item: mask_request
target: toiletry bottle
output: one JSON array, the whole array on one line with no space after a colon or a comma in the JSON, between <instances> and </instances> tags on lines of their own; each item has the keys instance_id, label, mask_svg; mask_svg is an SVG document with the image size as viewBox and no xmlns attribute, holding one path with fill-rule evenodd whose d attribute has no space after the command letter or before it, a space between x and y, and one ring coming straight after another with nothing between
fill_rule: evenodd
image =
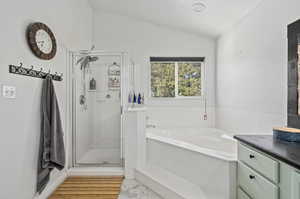
<instances>
[{"instance_id":1,"label":"toiletry bottle","mask_svg":"<svg viewBox=\"0 0 300 199\"><path fill-rule=\"evenodd\" d=\"M145 100L144 96L144 92L142 96L141 104L144 104L144 100Z\"/></svg>"},{"instance_id":2,"label":"toiletry bottle","mask_svg":"<svg viewBox=\"0 0 300 199\"><path fill-rule=\"evenodd\" d=\"M133 99L133 103L134 105L137 101L136 94L134 92Z\"/></svg>"},{"instance_id":3,"label":"toiletry bottle","mask_svg":"<svg viewBox=\"0 0 300 199\"><path fill-rule=\"evenodd\" d=\"M130 90L128 97L128 102L129 104L132 103L132 95Z\"/></svg>"},{"instance_id":4,"label":"toiletry bottle","mask_svg":"<svg viewBox=\"0 0 300 199\"><path fill-rule=\"evenodd\" d=\"M96 81L93 77L90 81L90 90L96 90Z\"/></svg>"},{"instance_id":5,"label":"toiletry bottle","mask_svg":"<svg viewBox=\"0 0 300 199\"><path fill-rule=\"evenodd\" d=\"M142 101L141 94L139 92L138 97L138 101L137 99L139 105L140 103L141 105L141 99Z\"/></svg>"}]
</instances>

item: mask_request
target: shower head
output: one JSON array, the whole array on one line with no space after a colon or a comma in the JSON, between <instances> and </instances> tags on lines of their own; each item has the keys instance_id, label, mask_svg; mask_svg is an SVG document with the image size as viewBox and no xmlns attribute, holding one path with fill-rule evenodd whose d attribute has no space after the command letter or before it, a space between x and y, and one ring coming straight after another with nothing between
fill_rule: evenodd
<instances>
[{"instance_id":1,"label":"shower head","mask_svg":"<svg viewBox=\"0 0 300 199\"><path fill-rule=\"evenodd\" d=\"M96 56L91 57L90 55L89 58L89 62L94 62L98 60L100 58Z\"/></svg>"},{"instance_id":2,"label":"shower head","mask_svg":"<svg viewBox=\"0 0 300 199\"><path fill-rule=\"evenodd\" d=\"M90 50L85 51L81 51L80 54L84 56L82 57L78 60L76 64L79 64L79 62L81 66L81 70L82 70L88 67L89 65L89 63L97 61L100 58L96 56L92 56L88 55L95 49L95 46L93 45Z\"/></svg>"},{"instance_id":3,"label":"shower head","mask_svg":"<svg viewBox=\"0 0 300 199\"><path fill-rule=\"evenodd\" d=\"M81 63L79 64L81 64L81 69L83 69L87 67L88 67L88 65L89 63L97 61L99 58L96 56L91 57L93 56L85 56L81 58L77 61L76 65L77 64Z\"/></svg>"}]
</instances>

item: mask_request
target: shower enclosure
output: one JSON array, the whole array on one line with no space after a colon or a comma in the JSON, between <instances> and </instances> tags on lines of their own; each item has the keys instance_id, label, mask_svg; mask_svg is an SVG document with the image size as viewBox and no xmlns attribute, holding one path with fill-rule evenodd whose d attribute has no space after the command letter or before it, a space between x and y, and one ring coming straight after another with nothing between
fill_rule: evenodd
<instances>
[{"instance_id":1,"label":"shower enclosure","mask_svg":"<svg viewBox=\"0 0 300 199\"><path fill-rule=\"evenodd\" d=\"M122 121L123 119L122 108L125 101L123 96L124 68L127 56L123 53L100 52L92 51L86 52L74 53L72 57L73 61L72 67L73 73L72 87L73 111L72 127L73 129L72 149L73 153L72 161L74 167L122 167L123 163L123 150Z\"/></svg>"}]
</instances>

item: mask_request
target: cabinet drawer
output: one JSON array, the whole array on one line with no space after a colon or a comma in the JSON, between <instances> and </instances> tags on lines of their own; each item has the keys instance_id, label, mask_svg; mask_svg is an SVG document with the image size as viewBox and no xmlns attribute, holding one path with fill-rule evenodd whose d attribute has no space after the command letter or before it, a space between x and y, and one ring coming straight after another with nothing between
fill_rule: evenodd
<instances>
[{"instance_id":1,"label":"cabinet drawer","mask_svg":"<svg viewBox=\"0 0 300 199\"><path fill-rule=\"evenodd\" d=\"M244 191L239 188L238 189L238 199L251 199Z\"/></svg>"},{"instance_id":2,"label":"cabinet drawer","mask_svg":"<svg viewBox=\"0 0 300 199\"><path fill-rule=\"evenodd\" d=\"M240 161L238 164L238 183L241 188L252 198L257 199L278 199L278 187L259 174L249 167Z\"/></svg>"},{"instance_id":3,"label":"cabinet drawer","mask_svg":"<svg viewBox=\"0 0 300 199\"><path fill-rule=\"evenodd\" d=\"M279 163L276 161L260 153L245 146L239 143L238 148L238 159L246 164L269 179L275 183L278 183L279 181L278 173Z\"/></svg>"}]
</instances>

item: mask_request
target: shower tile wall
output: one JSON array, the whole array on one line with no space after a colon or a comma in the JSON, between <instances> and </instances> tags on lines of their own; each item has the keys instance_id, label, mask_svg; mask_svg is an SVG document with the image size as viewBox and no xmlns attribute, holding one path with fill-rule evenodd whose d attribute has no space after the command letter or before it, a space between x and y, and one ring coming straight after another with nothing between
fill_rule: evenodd
<instances>
[{"instance_id":1,"label":"shower tile wall","mask_svg":"<svg viewBox=\"0 0 300 199\"><path fill-rule=\"evenodd\" d=\"M108 65L107 64L99 66L96 66L92 68L94 76L97 82L97 92L90 92L92 103L93 103L91 111L92 111L92 128L94 139L94 146L96 147L100 146L106 148L119 147L120 131L120 103L119 90L113 91L108 91ZM107 95L110 95L110 98L107 98Z\"/></svg>"}]
</instances>

